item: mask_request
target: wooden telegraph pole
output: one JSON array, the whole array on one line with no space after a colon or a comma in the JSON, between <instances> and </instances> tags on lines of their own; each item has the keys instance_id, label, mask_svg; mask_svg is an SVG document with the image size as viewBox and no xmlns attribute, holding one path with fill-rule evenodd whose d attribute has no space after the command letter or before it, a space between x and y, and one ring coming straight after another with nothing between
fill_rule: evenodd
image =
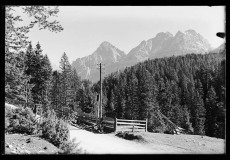
<instances>
[{"instance_id":1,"label":"wooden telegraph pole","mask_svg":"<svg viewBox=\"0 0 230 160\"><path fill-rule=\"evenodd\" d=\"M105 67L104 69L104 65L103 67L101 63L97 65L99 65L99 68L96 68L100 70L100 94L99 99L100 97L100 102L99 105L100 103L99 107L100 113L100 118L102 118L102 73L105 73L101 71L104 71Z\"/></svg>"},{"instance_id":2,"label":"wooden telegraph pole","mask_svg":"<svg viewBox=\"0 0 230 160\"><path fill-rule=\"evenodd\" d=\"M102 118L102 84L101 71L101 62L100 64L100 107L101 113L100 118Z\"/></svg>"}]
</instances>

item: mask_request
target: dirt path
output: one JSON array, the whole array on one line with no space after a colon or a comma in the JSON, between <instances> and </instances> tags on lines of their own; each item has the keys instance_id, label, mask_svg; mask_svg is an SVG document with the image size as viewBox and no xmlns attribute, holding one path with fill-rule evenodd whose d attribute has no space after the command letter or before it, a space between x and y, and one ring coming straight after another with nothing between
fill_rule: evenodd
<instances>
[{"instance_id":1,"label":"dirt path","mask_svg":"<svg viewBox=\"0 0 230 160\"><path fill-rule=\"evenodd\" d=\"M153 144L149 145L143 144L133 141L131 141L116 137L112 134L97 134L71 126L70 129L70 137L71 139L76 138L76 142L79 142L79 147L84 151L87 153L94 154L160 154L165 153L163 154L167 154L175 153L173 154L184 153L191 153L191 151L187 150L186 149L173 146L166 145L160 144Z\"/></svg>"}]
</instances>

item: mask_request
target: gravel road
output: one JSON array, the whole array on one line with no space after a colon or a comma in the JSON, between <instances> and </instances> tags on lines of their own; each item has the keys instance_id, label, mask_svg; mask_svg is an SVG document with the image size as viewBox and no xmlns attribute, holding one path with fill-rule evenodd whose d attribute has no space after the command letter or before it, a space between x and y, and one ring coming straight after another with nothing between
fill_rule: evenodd
<instances>
[{"instance_id":1,"label":"gravel road","mask_svg":"<svg viewBox=\"0 0 230 160\"><path fill-rule=\"evenodd\" d=\"M183 148L178 148L178 147L160 144L155 144L147 145L143 143L140 143L133 141L126 140L118 137L114 136L114 134L97 134L84 130L71 126L70 127L70 139L72 139L76 138L76 142L79 143L79 146L82 150L83 151L88 154L167 154L190 153L192 152Z\"/></svg>"}]
</instances>

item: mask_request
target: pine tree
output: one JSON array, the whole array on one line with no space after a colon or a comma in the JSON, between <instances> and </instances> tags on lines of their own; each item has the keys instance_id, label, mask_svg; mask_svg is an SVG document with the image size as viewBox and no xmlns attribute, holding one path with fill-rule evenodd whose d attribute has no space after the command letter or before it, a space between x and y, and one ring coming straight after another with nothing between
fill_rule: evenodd
<instances>
[{"instance_id":1,"label":"pine tree","mask_svg":"<svg viewBox=\"0 0 230 160\"><path fill-rule=\"evenodd\" d=\"M184 107L184 112L183 110L184 114L184 122L182 126L181 127L185 129L187 133L191 134L192 132L193 134L194 130L192 126L191 120L191 116L187 107Z\"/></svg>"},{"instance_id":2,"label":"pine tree","mask_svg":"<svg viewBox=\"0 0 230 160\"><path fill-rule=\"evenodd\" d=\"M47 55L45 55L42 60L41 63L42 66L41 71L41 76L43 81L42 86L43 89L42 96L43 111L46 112L51 109L50 107L51 103L51 99L50 95L51 87L52 69L49 59Z\"/></svg>"},{"instance_id":3,"label":"pine tree","mask_svg":"<svg viewBox=\"0 0 230 160\"><path fill-rule=\"evenodd\" d=\"M195 94L193 101L194 103L193 102L194 112L194 125L193 123L194 129L194 134L205 135L205 131L204 127L205 123L205 116L206 112L205 110L203 101L201 97L200 96L198 91L196 91Z\"/></svg>"},{"instance_id":4,"label":"pine tree","mask_svg":"<svg viewBox=\"0 0 230 160\"><path fill-rule=\"evenodd\" d=\"M94 109L94 107L97 107L93 105L95 105L95 95L91 90L91 83L89 81L85 80L83 80L82 83L82 87L78 90L79 100L79 106L83 112L88 113L92 113Z\"/></svg>"},{"instance_id":5,"label":"pine tree","mask_svg":"<svg viewBox=\"0 0 230 160\"><path fill-rule=\"evenodd\" d=\"M125 94L124 90L125 86L125 80L124 82L122 78L120 75L118 82L118 87L117 85L114 89L114 94L115 92L114 98L116 117L119 118L124 118L125 102Z\"/></svg>"},{"instance_id":6,"label":"pine tree","mask_svg":"<svg viewBox=\"0 0 230 160\"><path fill-rule=\"evenodd\" d=\"M135 73L132 73L131 80L131 98L132 114L132 119L138 119L139 115L138 114L138 104L139 106L138 97L138 81L135 75L133 74Z\"/></svg>"},{"instance_id":7,"label":"pine tree","mask_svg":"<svg viewBox=\"0 0 230 160\"><path fill-rule=\"evenodd\" d=\"M26 51L26 55L25 53L26 57L25 63L26 65L25 73L28 75L33 75L31 74L35 71L34 70L33 64L34 66L33 60L35 56L35 54L32 47L32 46L31 42L28 46L28 47Z\"/></svg>"},{"instance_id":8,"label":"pine tree","mask_svg":"<svg viewBox=\"0 0 230 160\"><path fill-rule=\"evenodd\" d=\"M61 88L60 89L61 84L60 77L61 76L59 72L57 71L53 71L52 75L51 86L50 95L51 101L51 105L54 110L57 114L57 115L60 119L62 111L60 108L61 106L60 96Z\"/></svg>"},{"instance_id":9,"label":"pine tree","mask_svg":"<svg viewBox=\"0 0 230 160\"><path fill-rule=\"evenodd\" d=\"M151 128L155 128L156 130L159 126L161 128L160 131L164 130L164 123L162 118L160 112L159 106L156 100L156 93L152 92L154 89L155 91L153 83L154 82L149 72L143 67L143 68L139 70L141 74L138 84L139 96L139 119L144 119L148 118L148 126Z\"/></svg>"},{"instance_id":10,"label":"pine tree","mask_svg":"<svg viewBox=\"0 0 230 160\"><path fill-rule=\"evenodd\" d=\"M74 104L75 108L74 106L75 109L78 105L77 103L78 101L78 96L80 95L77 94L79 89L80 89L81 84L81 80L77 73L76 69L74 67L73 72L73 81L72 79L73 84L74 96Z\"/></svg>"},{"instance_id":11,"label":"pine tree","mask_svg":"<svg viewBox=\"0 0 230 160\"><path fill-rule=\"evenodd\" d=\"M60 79L61 83L61 88L60 97L62 109L62 115L63 119L64 117L68 118L69 116L70 109L70 105L73 103L74 99L73 88L72 75L73 75L70 63L69 62L68 58L65 52L64 51L63 57L62 55L60 63L61 75Z\"/></svg>"},{"instance_id":12,"label":"pine tree","mask_svg":"<svg viewBox=\"0 0 230 160\"><path fill-rule=\"evenodd\" d=\"M43 82L41 74L42 68L42 61L43 57L41 47L39 43L40 42L38 42L34 51L34 55L30 58L32 59L28 59L30 62L28 66L28 71L32 71L27 74L31 76L30 84L34 84L34 86L32 90L32 95L34 103L38 103L41 104L42 100L42 90L43 90L42 86Z\"/></svg>"},{"instance_id":13,"label":"pine tree","mask_svg":"<svg viewBox=\"0 0 230 160\"><path fill-rule=\"evenodd\" d=\"M29 89L27 86L27 82L30 80L30 76L27 76L25 73L25 67L26 69L25 62L25 57L23 52L17 53L11 52L8 50L6 50L5 57L5 101L7 101L9 103L16 104L20 104L25 105L27 99L26 94L27 96L27 92L26 87Z\"/></svg>"},{"instance_id":14,"label":"pine tree","mask_svg":"<svg viewBox=\"0 0 230 160\"><path fill-rule=\"evenodd\" d=\"M215 136L216 128L217 109L217 99L215 91L213 87L211 85L211 87L208 91L206 101L205 107L207 112L206 116L205 129L206 135L211 136Z\"/></svg>"}]
</instances>

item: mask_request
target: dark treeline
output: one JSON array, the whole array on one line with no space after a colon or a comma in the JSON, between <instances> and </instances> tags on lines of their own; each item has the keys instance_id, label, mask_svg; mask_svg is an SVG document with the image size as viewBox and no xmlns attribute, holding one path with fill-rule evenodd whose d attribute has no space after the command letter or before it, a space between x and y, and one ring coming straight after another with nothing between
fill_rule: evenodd
<instances>
[{"instance_id":1,"label":"dark treeline","mask_svg":"<svg viewBox=\"0 0 230 160\"><path fill-rule=\"evenodd\" d=\"M167 132L171 129L162 116L163 114L180 127L186 129L187 133L211 136L225 138L225 50L224 53L216 54L212 53L203 55L199 54L190 54L183 56L172 57L149 60L127 68L123 71L115 72L104 78L103 83L103 115L107 117L114 117L128 119L143 119L148 118L148 130L154 132ZM81 80L75 69L72 68L65 52L60 61L60 70L53 71L48 56L42 54L42 46L38 43L34 49L30 43L25 53L21 52L17 53L6 50L5 59L5 101L12 104L27 106L34 109L34 104L42 104L42 113L46 113L49 110L54 110L58 118L70 120L73 113L85 112L96 115L98 103L96 98L100 91L100 87L99 82L94 84L87 80Z\"/></svg>"},{"instance_id":2,"label":"dark treeline","mask_svg":"<svg viewBox=\"0 0 230 160\"><path fill-rule=\"evenodd\" d=\"M27 106L35 110L35 104L42 104L42 108L41 112L45 113L49 110L54 109L57 114L59 118L68 117L73 109L78 100L76 100L79 88L81 84L81 81L75 70L72 69L67 56L64 52L60 62L60 71L52 71L52 69L48 56L42 54L41 44L40 46L39 42L34 49L30 43L25 53L23 52L18 53L14 52L6 51L5 60L6 58L5 65L5 101L9 103L23 106Z\"/></svg>"},{"instance_id":3,"label":"dark treeline","mask_svg":"<svg viewBox=\"0 0 230 160\"><path fill-rule=\"evenodd\" d=\"M143 119L148 118L149 131L160 132L167 132L169 127L160 113L162 113L177 125L185 129L188 133L225 138L225 50L224 53L216 54L212 53L203 55L199 54L189 54L184 56L180 56L150 60L144 62L128 68L121 72L115 72L104 78L103 85L103 91L105 100L104 105L104 114L108 117L114 117L128 119ZM94 85L94 91L99 92L99 83Z\"/></svg>"}]
</instances>

